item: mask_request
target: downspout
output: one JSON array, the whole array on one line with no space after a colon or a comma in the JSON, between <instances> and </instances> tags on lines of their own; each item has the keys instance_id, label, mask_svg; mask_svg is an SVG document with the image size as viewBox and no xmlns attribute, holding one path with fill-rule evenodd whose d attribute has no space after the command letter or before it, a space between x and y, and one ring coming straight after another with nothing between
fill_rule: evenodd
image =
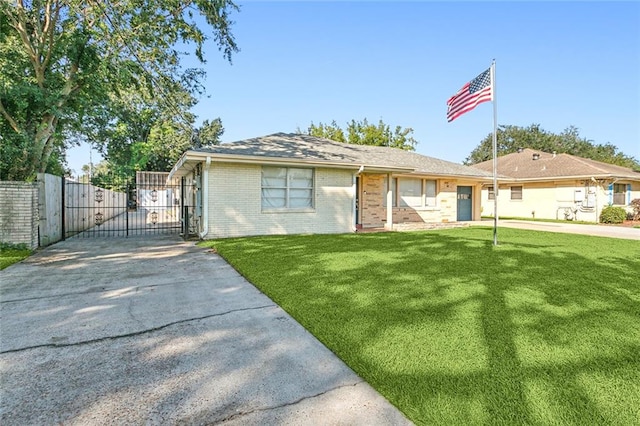
<instances>
[{"instance_id":1,"label":"downspout","mask_svg":"<svg viewBox=\"0 0 640 426\"><path fill-rule=\"evenodd\" d=\"M203 171L202 182L202 192L203 190L202 198L203 220L203 225L202 230L199 234L199 238L202 239L208 234L208 222L209 210L208 206L209 194L209 183L208 178L209 170L211 162L211 158L209 155L206 159L206 163Z\"/></svg>"}]
</instances>

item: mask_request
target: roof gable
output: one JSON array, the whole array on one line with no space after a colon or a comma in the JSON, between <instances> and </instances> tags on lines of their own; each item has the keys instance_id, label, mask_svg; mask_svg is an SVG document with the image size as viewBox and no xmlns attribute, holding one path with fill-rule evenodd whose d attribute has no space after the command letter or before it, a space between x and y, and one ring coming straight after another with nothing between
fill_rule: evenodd
<instances>
[{"instance_id":1,"label":"roof gable","mask_svg":"<svg viewBox=\"0 0 640 426\"><path fill-rule=\"evenodd\" d=\"M627 168L567 154L551 154L526 148L518 152L498 157L497 170L499 174L516 179L551 179L575 177L581 177L624 178L634 180L640 180L640 173ZM481 170L488 171L493 170L493 161L489 160L472 166Z\"/></svg>"}]
</instances>

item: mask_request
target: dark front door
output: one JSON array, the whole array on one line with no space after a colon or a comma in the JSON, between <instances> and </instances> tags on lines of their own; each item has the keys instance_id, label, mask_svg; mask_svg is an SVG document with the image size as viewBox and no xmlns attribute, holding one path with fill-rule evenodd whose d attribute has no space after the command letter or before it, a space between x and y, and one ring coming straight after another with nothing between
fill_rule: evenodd
<instances>
[{"instance_id":1,"label":"dark front door","mask_svg":"<svg viewBox=\"0 0 640 426\"><path fill-rule=\"evenodd\" d=\"M472 186L457 186L457 221L472 221Z\"/></svg>"}]
</instances>

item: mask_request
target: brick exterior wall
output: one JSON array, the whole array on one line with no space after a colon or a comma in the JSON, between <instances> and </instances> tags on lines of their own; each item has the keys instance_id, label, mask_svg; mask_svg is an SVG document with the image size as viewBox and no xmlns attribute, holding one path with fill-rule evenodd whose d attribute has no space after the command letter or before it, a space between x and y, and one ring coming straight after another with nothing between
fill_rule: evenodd
<instances>
[{"instance_id":1,"label":"brick exterior wall","mask_svg":"<svg viewBox=\"0 0 640 426\"><path fill-rule=\"evenodd\" d=\"M360 203L361 224L364 228L373 227L382 227L386 222L386 208L382 205L383 198L384 182L385 175L379 174L361 174L360 179L361 188Z\"/></svg>"},{"instance_id":2,"label":"brick exterior wall","mask_svg":"<svg viewBox=\"0 0 640 426\"><path fill-rule=\"evenodd\" d=\"M16 182L6 182L0 182L0 241L7 243L18 244L24 244L31 249L38 248L38 188L36 183Z\"/></svg>"},{"instance_id":3,"label":"brick exterior wall","mask_svg":"<svg viewBox=\"0 0 640 426\"><path fill-rule=\"evenodd\" d=\"M251 235L323 233L345 233L353 231L353 173L347 170L315 168L315 206L312 211L298 212L263 212L261 205L261 165L253 165L212 162L209 171L209 232L205 238L209 239Z\"/></svg>"},{"instance_id":4,"label":"brick exterior wall","mask_svg":"<svg viewBox=\"0 0 640 426\"><path fill-rule=\"evenodd\" d=\"M436 207L416 209L409 207L393 207L393 224L414 223L440 223L455 222L457 218L457 180L437 180L438 189ZM363 228L382 227L386 224L386 209L383 205L384 192L384 174L362 174L360 177L361 187L360 202L361 206L360 217L360 222Z\"/></svg>"}]
</instances>

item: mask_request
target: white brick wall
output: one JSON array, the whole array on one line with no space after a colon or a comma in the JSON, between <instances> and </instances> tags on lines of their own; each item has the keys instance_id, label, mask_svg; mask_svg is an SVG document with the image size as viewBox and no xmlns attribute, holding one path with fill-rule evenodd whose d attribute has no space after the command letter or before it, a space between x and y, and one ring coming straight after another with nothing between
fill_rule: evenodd
<instances>
[{"instance_id":1,"label":"white brick wall","mask_svg":"<svg viewBox=\"0 0 640 426\"><path fill-rule=\"evenodd\" d=\"M38 191L37 184L22 182L0 182L0 241L15 244L24 244L33 249L38 248Z\"/></svg>"},{"instance_id":2,"label":"white brick wall","mask_svg":"<svg viewBox=\"0 0 640 426\"><path fill-rule=\"evenodd\" d=\"M352 232L354 223L353 212L353 201L352 172L338 169L315 169L315 209L310 212L263 212L261 206L261 165L253 165L220 163L212 162L209 172L209 231L206 239L253 235L321 233L343 233Z\"/></svg>"}]
</instances>

